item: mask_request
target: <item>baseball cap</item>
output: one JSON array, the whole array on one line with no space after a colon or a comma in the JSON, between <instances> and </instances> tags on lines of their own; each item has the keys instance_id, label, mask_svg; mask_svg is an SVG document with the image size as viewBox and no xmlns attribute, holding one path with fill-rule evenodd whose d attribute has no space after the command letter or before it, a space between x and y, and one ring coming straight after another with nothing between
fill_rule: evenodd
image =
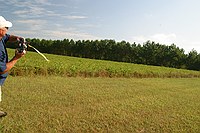
<instances>
[{"instance_id":1,"label":"baseball cap","mask_svg":"<svg viewBox=\"0 0 200 133\"><path fill-rule=\"evenodd\" d=\"M12 27L12 23L8 21L2 16L0 16L0 28L7 27Z\"/></svg>"}]
</instances>

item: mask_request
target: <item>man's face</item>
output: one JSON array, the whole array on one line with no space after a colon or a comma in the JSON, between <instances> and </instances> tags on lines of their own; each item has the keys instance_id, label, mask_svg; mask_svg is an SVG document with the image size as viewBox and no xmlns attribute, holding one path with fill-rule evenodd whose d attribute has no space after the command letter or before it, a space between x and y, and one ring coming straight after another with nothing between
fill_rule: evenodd
<instances>
[{"instance_id":1,"label":"man's face","mask_svg":"<svg viewBox=\"0 0 200 133\"><path fill-rule=\"evenodd\" d=\"M8 29L8 27L2 27L4 28L0 28L0 37L3 37L6 33Z\"/></svg>"}]
</instances>

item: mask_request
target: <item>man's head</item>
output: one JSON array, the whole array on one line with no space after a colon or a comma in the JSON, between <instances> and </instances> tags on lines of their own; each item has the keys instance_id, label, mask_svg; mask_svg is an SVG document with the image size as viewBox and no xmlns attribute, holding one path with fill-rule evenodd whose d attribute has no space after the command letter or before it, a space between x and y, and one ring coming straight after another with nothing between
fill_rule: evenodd
<instances>
[{"instance_id":1,"label":"man's head","mask_svg":"<svg viewBox=\"0 0 200 133\"><path fill-rule=\"evenodd\" d=\"M9 27L12 27L12 23L6 20L5 19L3 16L0 16L0 37L3 37L6 33Z\"/></svg>"}]
</instances>

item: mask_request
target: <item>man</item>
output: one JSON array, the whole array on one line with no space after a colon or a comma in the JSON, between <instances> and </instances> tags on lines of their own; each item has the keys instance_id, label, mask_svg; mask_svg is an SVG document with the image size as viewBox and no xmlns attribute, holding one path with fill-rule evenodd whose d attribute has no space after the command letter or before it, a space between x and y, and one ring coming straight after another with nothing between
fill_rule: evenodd
<instances>
[{"instance_id":1,"label":"man","mask_svg":"<svg viewBox=\"0 0 200 133\"><path fill-rule=\"evenodd\" d=\"M15 65L18 60L19 59L25 55L25 52L19 53L16 49L15 53L15 55L9 62L8 60L8 56L5 44L6 44L7 41L13 41L13 42L18 40L22 38L17 36L6 34L10 26L11 27L12 27L12 23L6 20L5 19L3 16L0 16L0 103L2 100L1 96L2 94L1 88L8 74L8 71ZM0 117L6 116L7 114L6 112L0 111Z\"/></svg>"}]
</instances>

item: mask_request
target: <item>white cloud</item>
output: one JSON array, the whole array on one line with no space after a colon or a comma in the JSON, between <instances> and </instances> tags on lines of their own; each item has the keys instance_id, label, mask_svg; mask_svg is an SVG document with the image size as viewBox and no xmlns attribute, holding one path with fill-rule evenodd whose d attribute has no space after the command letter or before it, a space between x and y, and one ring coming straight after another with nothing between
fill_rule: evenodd
<instances>
[{"instance_id":1,"label":"white cloud","mask_svg":"<svg viewBox=\"0 0 200 133\"><path fill-rule=\"evenodd\" d=\"M65 39L63 38L78 40L92 40L99 39L99 37L94 36L87 33L76 31L63 31L55 30L57 31L44 30L43 33L45 36L45 38L50 39Z\"/></svg>"},{"instance_id":2,"label":"white cloud","mask_svg":"<svg viewBox=\"0 0 200 133\"><path fill-rule=\"evenodd\" d=\"M72 15L68 16L64 16L64 18L71 19L71 20L78 19L85 19L89 17L85 16L79 16Z\"/></svg>"},{"instance_id":3,"label":"white cloud","mask_svg":"<svg viewBox=\"0 0 200 133\"><path fill-rule=\"evenodd\" d=\"M131 42L134 42L142 44L147 41L149 41L147 40L153 41L157 43L168 45L170 45L174 43L177 47L182 48L184 49L186 53L190 52L193 49L197 51L199 54L200 52L200 41L198 40L193 40L188 37L190 36L186 37L180 36L181 35L177 36L176 34L172 33L170 34L156 34L148 36L138 36L132 37Z\"/></svg>"},{"instance_id":4,"label":"white cloud","mask_svg":"<svg viewBox=\"0 0 200 133\"><path fill-rule=\"evenodd\" d=\"M47 23L47 21L46 20L34 19L35 20L31 19L27 19L29 20L18 20L17 23L19 23L19 24L24 26L25 28L26 26L25 30L34 31L40 31L45 28L43 27L46 27Z\"/></svg>"},{"instance_id":5,"label":"white cloud","mask_svg":"<svg viewBox=\"0 0 200 133\"><path fill-rule=\"evenodd\" d=\"M48 0L35 0L36 3L41 4L45 4L49 5L50 4Z\"/></svg>"},{"instance_id":6,"label":"white cloud","mask_svg":"<svg viewBox=\"0 0 200 133\"><path fill-rule=\"evenodd\" d=\"M22 0L21 1L17 0L10 0L5 2L8 4L12 4L13 6L20 7L30 7L34 6L49 5L54 5L52 4L47 0L34 0L30 1Z\"/></svg>"},{"instance_id":7,"label":"white cloud","mask_svg":"<svg viewBox=\"0 0 200 133\"><path fill-rule=\"evenodd\" d=\"M158 42L156 41L163 43L167 43L167 44L171 43L175 43L176 39L177 39L176 34L172 33L173 34L156 34L152 36L150 36L150 40L151 38L152 40Z\"/></svg>"},{"instance_id":8,"label":"white cloud","mask_svg":"<svg viewBox=\"0 0 200 133\"><path fill-rule=\"evenodd\" d=\"M18 11L14 11L13 14L18 15L26 14L29 13L29 10L16 10Z\"/></svg>"},{"instance_id":9,"label":"white cloud","mask_svg":"<svg viewBox=\"0 0 200 133\"><path fill-rule=\"evenodd\" d=\"M160 34L156 34L148 36L136 36L131 38L132 42L143 43L149 40L152 41L165 44L170 44L175 43L177 42L177 38L176 34L172 33L170 34L166 34L158 33Z\"/></svg>"},{"instance_id":10,"label":"white cloud","mask_svg":"<svg viewBox=\"0 0 200 133\"><path fill-rule=\"evenodd\" d=\"M100 39L100 38L94 35L84 32L89 28L93 28L97 26L89 23L85 24L86 23L72 23L68 21L70 20L77 21L87 19L89 17L82 12L77 12L73 10L69 10L67 13L68 9L65 8L67 7L72 8L71 5L62 4L52 3L48 0L34 0L30 1L20 0L10 0L6 3L4 0L3 4L9 5L13 5L13 10L12 15L16 16L17 20L14 21L15 25L9 32L13 32L10 34L15 34L21 36L32 38L49 39L63 39L65 38L77 40L91 40ZM80 0L75 1L80 3ZM63 12L59 11L63 10Z\"/></svg>"},{"instance_id":11,"label":"white cloud","mask_svg":"<svg viewBox=\"0 0 200 133\"><path fill-rule=\"evenodd\" d=\"M189 38L184 38L180 39L176 42L178 42L177 45L178 46L181 48L182 48L187 52L191 51L193 49L197 51L199 54L200 52L200 41L198 40L189 40Z\"/></svg>"},{"instance_id":12,"label":"white cloud","mask_svg":"<svg viewBox=\"0 0 200 133\"><path fill-rule=\"evenodd\" d=\"M51 9L53 8L49 8L47 7L54 6L61 6L66 7L66 5L62 5L50 3L48 0L43 0L25 1L20 3L20 2L15 0L11 0L10 3L15 6L19 8L14 11L13 14L23 18L33 18L37 17L44 18L51 17L66 18L71 20L84 19L88 18L87 16L79 15L70 15L58 13L55 11ZM80 13L75 13L78 14Z\"/></svg>"},{"instance_id":13,"label":"white cloud","mask_svg":"<svg viewBox=\"0 0 200 133\"><path fill-rule=\"evenodd\" d=\"M13 12L13 14L19 16L19 17L28 18L33 17L31 18L36 17L38 17L50 14L55 14L51 11L49 11L44 8L35 6L33 5L32 5L27 8L21 9L20 7L20 9Z\"/></svg>"},{"instance_id":14,"label":"white cloud","mask_svg":"<svg viewBox=\"0 0 200 133\"><path fill-rule=\"evenodd\" d=\"M31 27L32 26L43 25L47 23L45 20L37 20L39 19L32 20L28 19L30 20L18 20L17 22L24 24L26 24L30 26Z\"/></svg>"},{"instance_id":15,"label":"white cloud","mask_svg":"<svg viewBox=\"0 0 200 133\"><path fill-rule=\"evenodd\" d=\"M41 31L37 30L13 30L15 31L10 30L11 34L13 34L26 37L27 38L32 38L47 39L51 39L55 40L59 39L61 40L67 38L67 39L82 40L94 40L99 39L97 40L102 39L96 36L94 36L85 32L78 31L78 30L74 28L70 28L66 30L65 29L59 30L60 29L54 30L39 30Z\"/></svg>"},{"instance_id":16,"label":"white cloud","mask_svg":"<svg viewBox=\"0 0 200 133\"><path fill-rule=\"evenodd\" d=\"M38 17L55 16L62 16L62 14L59 14L52 10L49 9L53 9L49 7L54 7L59 6L66 7L66 5L54 4L50 2L48 1L50 0L39 0L25 1L11 0L4 4L14 5L12 6L17 7L15 11L14 10L13 14L23 18L31 18Z\"/></svg>"},{"instance_id":17,"label":"white cloud","mask_svg":"<svg viewBox=\"0 0 200 133\"><path fill-rule=\"evenodd\" d=\"M10 33L11 34L23 37L28 38L37 38L35 37L39 34L35 31L31 31L23 30L15 30L13 31L11 30L9 31Z\"/></svg>"}]
</instances>

